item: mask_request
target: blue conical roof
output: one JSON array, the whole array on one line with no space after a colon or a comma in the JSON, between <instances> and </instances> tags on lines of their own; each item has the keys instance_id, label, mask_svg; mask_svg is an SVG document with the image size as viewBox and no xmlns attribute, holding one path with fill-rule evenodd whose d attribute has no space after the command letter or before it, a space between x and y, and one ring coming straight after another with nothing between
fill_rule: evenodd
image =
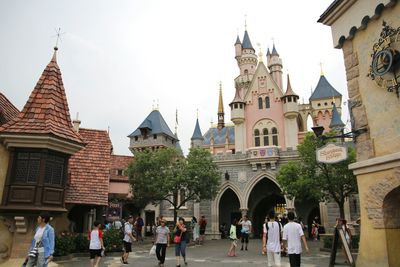
<instances>
[{"instance_id":1,"label":"blue conical roof","mask_svg":"<svg viewBox=\"0 0 400 267\"><path fill-rule=\"evenodd\" d=\"M201 132L201 129L200 128L198 119L197 118L195 128L193 134L191 138L191 140L204 140L203 136Z\"/></svg>"},{"instance_id":2,"label":"blue conical roof","mask_svg":"<svg viewBox=\"0 0 400 267\"><path fill-rule=\"evenodd\" d=\"M237 44L241 44L241 42L239 37L237 34L237 38L235 44L236 45Z\"/></svg>"},{"instance_id":3,"label":"blue conical roof","mask_svg":"<svg viewBox=\"0 0 400 267\"><path fill-rule=\"evenodd\" d=\"M342 122L341 117L336 107L335 103L333 103L332 115L331 124L330 122L329 128L333 129L336 128L342 128L346 125Z\"/></svg>"},{"instance_id":4,"label":"blue conical roof","mask_svg":"<svg viewBox=\"0 0 400 267\"><path fill-rule=\"evenodd\" d=\"M315 100L330 98L335 97L340 97L342 96L327 80L324 75L321 75L320 79L317 85L310 98L309 99L310 101Z\"/></svg>"},{"instance_id":5,"label":"blue conical roof","mask_svg":"<svg viewBox=\"0 0 400 267\"><path fill-rule=\"evenodd\" d=\"M254 50L254 49L251 43L247 30L246 30L244 34L242 46L243 49L250 49Z\"/></svg>"},{"instance_id":6,"label":"blue conical roof","mask_svg":"<svg viewBox=\"0 0 400 267\"><path fill-rule=\"evenodd\" d=\"M141 134L140 128L141 129L142 129L146 128L150 130L150 134L158 134L162 133L174 139L175 140L177 140L176 136L174 135L168 126L161 114L158 110L153 110L140 125L135 131L131 133L128 137L140 136Z\"/></svg>"},{"instance_id":7,"label":"blue conical roof","mask_svg":"<svg viewBox=\"0 0 400 267\"><path fill-rule=\"evenodd\" d=\"M271 55L274 55L279 56L279 55L275 47L275 44L273 44L273 47Z\"/></svg>"}]
</instances>

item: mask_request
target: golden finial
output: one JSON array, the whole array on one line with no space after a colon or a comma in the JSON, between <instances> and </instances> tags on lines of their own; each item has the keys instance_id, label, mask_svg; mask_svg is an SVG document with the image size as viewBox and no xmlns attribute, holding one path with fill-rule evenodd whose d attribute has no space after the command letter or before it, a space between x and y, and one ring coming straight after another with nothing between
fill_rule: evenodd
<instances>
[{"instance_id":1,"label":"golden finial","mask_svg":"<svg viewBox=\"0 0 400 267\"><path fill-rule=\"evenodd\" d=\"M261 49L261 44L259 43L257 43L258 48L259 46L259 51L258 55L259 59L258 57L259 62L263 62L263 58L262 57L263 55Z\"/></svg>"},{"instance_id":2,"label":"golden finial","mask_svg":"<svg viewBox=\"0 0 400 267\"><path fill-rule=\"evenodd\" d=\"M245 13L245 31L247 31L247 16Z\"/></svg>"},{"instance_id":3,"label":"golden finial","mask_svg":"<svg viewBox=\"0 0 400 267\"><path fill-rule=\"evenodd\" d=\"M322 64L322 62L320 62L320 75L323 76L324 76Z\"/></svg>"}]
</instances>

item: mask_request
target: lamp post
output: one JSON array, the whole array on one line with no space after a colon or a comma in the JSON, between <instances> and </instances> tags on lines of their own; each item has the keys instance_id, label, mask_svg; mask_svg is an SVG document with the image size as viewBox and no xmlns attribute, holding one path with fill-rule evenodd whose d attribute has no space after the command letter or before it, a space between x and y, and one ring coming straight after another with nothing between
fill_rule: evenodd
<instances>
[{"instance_id":1,"label":"lamp post","mask_svg":"<svg viewBox=\"0 0 400 267\"><path fill-rule=\"evenodd\" d=\"M341 134L330 136L323 135L324 127L322 126L315 126L317 127L312 127L312 129L316 137L322 140L332 139L337 138L341 138L342 140L345 138L352 138L354 142L355 140L355 138L360 135L364 133L368 132L368 128L362 128L352 131L345 133L342 132Z\"/></svg>"}]
</instances>

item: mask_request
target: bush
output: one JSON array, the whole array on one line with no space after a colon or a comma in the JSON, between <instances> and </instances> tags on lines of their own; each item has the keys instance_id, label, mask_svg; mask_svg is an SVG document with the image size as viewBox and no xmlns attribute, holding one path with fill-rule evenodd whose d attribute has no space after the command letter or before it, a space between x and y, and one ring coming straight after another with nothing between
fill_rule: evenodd
<instances>
[{"instance_id":1,"label":"bush","mask_svg":"<svg viewBox=\"0 0 400 267\"><path fill-rule=\"evenodd\" d=\"M123 244L121 236L121 231L117 229L110 229L106 231L105 231L103 235L103 239L104 245L106 249L106 252L118 252L122 251L122 248Z\"/></svg>"},{"instance_id":2,"label":"bush","mask_svg":"<svg viewBox=\"0 0 400 267\"><path fill-rule=\"evenodd\" d=\"M85 252L89 251L89 241L88 236L87 234L83 234L79 233L81 234L76 234L74 238L75 249L74 252Z\"/></svg>"},{"instance_id":3,"label":"bush","mask_svg":"<svg viewBox=\"0 0 400 267\"><path fill-rule=\"evenodd\" d=\"M73 236L70 235L66 233L62 233L60 236L56 236L55 239L55 247L54 256L65 256L69 254L74 251L75 251L75 244Z\"/></svg>"}]
</instances>

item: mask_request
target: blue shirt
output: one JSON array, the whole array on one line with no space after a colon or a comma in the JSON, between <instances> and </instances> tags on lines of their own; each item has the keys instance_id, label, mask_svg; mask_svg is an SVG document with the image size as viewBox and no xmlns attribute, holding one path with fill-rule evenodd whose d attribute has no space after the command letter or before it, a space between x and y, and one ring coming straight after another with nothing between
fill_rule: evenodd
<instances>
[{"instance_id":1,"label":"blue shirt","mask_svg":"<svg viewBox=\"0 0 400 267\"><path fill-rule=\"evenodd\" d=\"M44 257L47 258L53 255L54 251L55 243L55 236L53 227L48 224L46 224L43 234L42 238L42 242L44 250ZM34 247L36 242L34 238L33 237L30 250L32 250ZM35 231L35 235L37 231L39 227L37 227Z\"/></svg>"}]
</instances>

